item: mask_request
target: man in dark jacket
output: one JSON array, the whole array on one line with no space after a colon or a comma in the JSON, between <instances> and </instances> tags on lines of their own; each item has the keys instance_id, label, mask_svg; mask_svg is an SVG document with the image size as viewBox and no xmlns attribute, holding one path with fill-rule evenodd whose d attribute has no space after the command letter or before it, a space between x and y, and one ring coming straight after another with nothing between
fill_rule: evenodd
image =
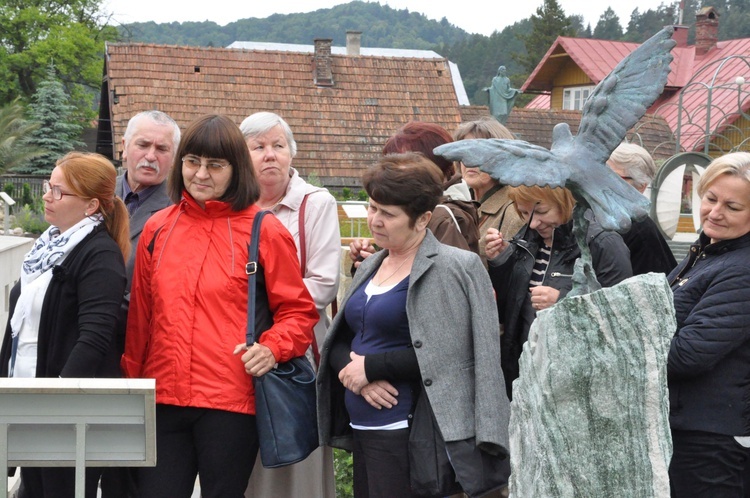
<instances>
[{"instance_id":1,"label":"man in dark jacket","mask_svg":"<svg viewBox=\"0 0 750 498\"><path fill-rule=\"evenodd\" d=\"M650 272L660 272L667 275L676 267L677 263L667 243L653 219L649 217L639 221L634 221L629 231L621 235L630 252L631 263L634 275L644 274ZM643 148L635 144L623 143L614 150L607 164L610 168L639 192L644 193L649 184L653 181L657 168L650 154Z\"/></svg>"}]
</instances>

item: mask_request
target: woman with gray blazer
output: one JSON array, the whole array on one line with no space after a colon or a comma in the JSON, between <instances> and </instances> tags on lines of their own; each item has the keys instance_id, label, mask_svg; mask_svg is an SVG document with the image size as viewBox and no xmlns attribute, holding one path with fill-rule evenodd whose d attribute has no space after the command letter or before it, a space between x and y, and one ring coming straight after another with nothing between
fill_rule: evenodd
<instances>
[{"instance_id":1,"label":"woman with gray blazer","mask_svg":"<svg viewBox=\"0 0 750 498\"><path fill-rule=\"evenodd\" d=\"M363 261L323 344L318 381L318 408L320 443L354 451L354 493L356 497L416 496L419 491L410 486L408 443L413 408L419 396L427 396L440 433L447 443L474 439L476 447L489 454L507 456L509 407L500 365L500 351L496 308L488 276L477 254L440 244L426 227L442 192L440 170L418 153L386 155L364 174L363 184L370 197L367 222L376 244L384 249Z\"/></svg>"}]
</instances>

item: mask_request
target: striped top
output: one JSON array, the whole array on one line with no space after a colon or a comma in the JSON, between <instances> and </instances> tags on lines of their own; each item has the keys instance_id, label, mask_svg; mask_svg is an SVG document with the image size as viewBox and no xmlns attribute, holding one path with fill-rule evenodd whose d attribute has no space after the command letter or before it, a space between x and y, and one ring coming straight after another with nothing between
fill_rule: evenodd
<instances>
[{"instance_id":1,"label":"striped top","mask_svg":"<svg viewBox=\"0 0 750 498\"><path fill-rule=\"evenodd\" d=\"M536 255L529 284L531 287L538 286L543 284L545 275L549 265L551 253L551 248L542 242Z\"/></svg>"}]
</instances>

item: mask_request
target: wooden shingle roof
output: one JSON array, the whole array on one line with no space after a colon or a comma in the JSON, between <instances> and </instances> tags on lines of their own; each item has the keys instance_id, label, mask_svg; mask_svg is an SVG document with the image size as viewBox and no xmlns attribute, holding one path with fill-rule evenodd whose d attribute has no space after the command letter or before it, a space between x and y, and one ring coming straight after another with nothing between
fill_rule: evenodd
<instances>
[{"instance_id":1,"label":"wooden shingle roof","mask_svg":"<svg viewBox=\"0 0 750 498\"><path fill-rule=\"evenodd\" d=\"M122 153L120 143L129 118L142 110L158 109L172 116L183 129L195 118L208 113L226 114L238 124L247 116L260 110L279 113L290 124L298 145L298 153L292 164L305 176L314 173L327 185L358 185L363 169L376 160L386 139L405 123L414 120L434 122L452 131L461 122L459 107L447 59L330 55L334 84L330 87L315 86L313 76L313 54L300 52L114 43L107 45L100 120L100 137L111 131L112 158L118 160ZM99 139L103 151L108 146Z\"/></svg>"},{"instance_id":2,"label":"wooden shingle roof","mask_svg":"<svg viewBox=\"0 0 750 498\"><path fill-rule=\"evenodd\" d=\"M526 141L549 149L552 143L552 131L555 125L563 122L568 123L573 134L577 133L582 114L580 111L553 110L526 107L513 109L508 118L506 125L517 139ZM648 150L655 159L664 159L672 156L674 139L668 124L662 117L651 115L645 115L626 135L626 140L642 146ZM461 106L461 114L464 122L490 117L488 106Z\"/></svg>"}]
</instances>

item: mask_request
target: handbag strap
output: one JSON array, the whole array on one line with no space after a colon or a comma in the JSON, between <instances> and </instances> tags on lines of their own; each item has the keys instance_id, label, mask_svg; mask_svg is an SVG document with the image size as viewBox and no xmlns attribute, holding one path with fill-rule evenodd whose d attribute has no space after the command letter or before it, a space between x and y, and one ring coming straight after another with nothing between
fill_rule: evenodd
<instances>
[{"instance_id":1,"label":"handbag strap","mask_svg":"<svg viewBox=\"0 0 750 498\"><path fill-rule=\"evenodd\" d=\"M251 235L251 239L248 245L248 262L246 266L246 273L248 276L248 297L247 314L246 345L251 346L260 338L255 336L255 312L256 292L257 272L259 268L258 256L259 250L259 243L261 223L264 216L270 213L270 211L259 211L254 217Z\"/></svg>"},{"instance_id":2,"label":"handbag strap","mask_svg":"<svg viewBox=\"0 0 750 498\"><path fill-rule=\"evenodd\" d=\"M301 274L304 279L306 272L307 255L306 254L306 242L304 225L306 208L307 201L310 193L306 193L303 199L300 206L298 220L298 229L300 244L300 256Z\"/></svg>"},{"instance_id":3,"label":"handbag strap","mask_svg":"<svg viewBox=\"0 0 750 498\"><path fill-rule=\"evenodd\" d=\"M301 273L303 280L306 273L307 254L306 256L306 243L304 222L307 202L310 193L307 193L303 198L299 211L298 220L298 229L300 246ZM315 334L313 332L312 341L312 349L313 355L316 365L320 365L320 353ZM333 311L334 317L337 310L335 299L333 305Z\"/></svg>"}]
</instances>

